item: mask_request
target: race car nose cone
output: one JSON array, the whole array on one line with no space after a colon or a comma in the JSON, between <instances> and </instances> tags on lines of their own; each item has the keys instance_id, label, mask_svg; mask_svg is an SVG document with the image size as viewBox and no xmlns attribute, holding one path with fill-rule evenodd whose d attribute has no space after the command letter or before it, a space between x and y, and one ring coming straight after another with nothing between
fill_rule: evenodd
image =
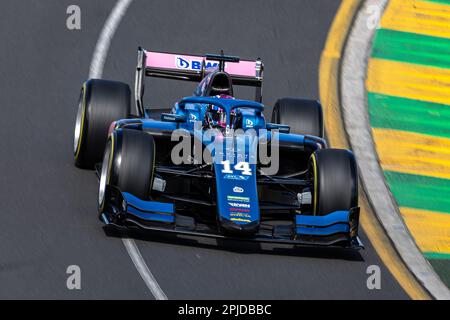
<instances>
[{"instance_id":1,"label":"race car nose cone","mask_svg":"<svg viewBox=\"0 0 450 320\"><path fill-rule=\"evenodd\" d=\"M248 223L242 223L242 222L238 220L234 221L224 218L223 217L220 221L221 226L224 230L232 234L239 234L239 236L248 235L252 235L258 232L259 226L259 221L255 221Z\"/></svg>"}]
</instances>

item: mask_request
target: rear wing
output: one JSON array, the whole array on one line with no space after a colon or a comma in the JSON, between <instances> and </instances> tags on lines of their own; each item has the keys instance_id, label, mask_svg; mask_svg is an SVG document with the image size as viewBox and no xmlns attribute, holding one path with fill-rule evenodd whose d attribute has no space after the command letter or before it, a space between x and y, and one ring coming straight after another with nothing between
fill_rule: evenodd
<instances>
[{"instance_id":1,"label":"rear wing","mask_svg":"<svg viewBox=\"0 0 450 320\"><path fill-rule=\"evenodd\" d=\"M254 60L241 60L237 57L218 55L208 55L204 56L179 54L162 52L147 51L139 47L138 50L138 59L136 71L135 86L135 90L136 108L139 115L144 115L143 97L145 84L144 83L145 77L156 77L180 80L200 82L208 73L217 68L219 68L231 75L233 85L251 86L255 88L255 101L262 102L263 63L260 59Z\"/></svg>"}]
</instances>

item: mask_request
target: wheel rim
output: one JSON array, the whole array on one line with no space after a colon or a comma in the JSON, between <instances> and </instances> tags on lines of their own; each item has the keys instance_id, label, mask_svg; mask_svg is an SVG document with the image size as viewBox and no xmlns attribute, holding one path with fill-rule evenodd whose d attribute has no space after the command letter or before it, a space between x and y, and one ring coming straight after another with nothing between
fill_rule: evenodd
<instances>
[{"instance_id":1,"label":"wheel rim","mask_svg":"<svg viewBox=\"0 0 450 320\"><path fill-rule=\"evenodd\" d=\"M102 208L105 198L106 187L108 180L108 176L110 169L109 171L111 152L111 143L113 142L109 142L105 151L104 157L103 159L101 172L100 177L98 200L99 208Z\"/></svg>"},{"instance_id":2,"label":"wheel rim","mask_svg":"<svg viewBox=\"0 0 450 320\"><path fill-rule=\"evenodd\" d=\"M82 95L83 97L83 92L82 92L79 99L78 108L75 126L74 137L74 154L76 155L79 147L80 137L81 139L82 122L83 106L83 102Z\"/></svg>"}]
</instances>

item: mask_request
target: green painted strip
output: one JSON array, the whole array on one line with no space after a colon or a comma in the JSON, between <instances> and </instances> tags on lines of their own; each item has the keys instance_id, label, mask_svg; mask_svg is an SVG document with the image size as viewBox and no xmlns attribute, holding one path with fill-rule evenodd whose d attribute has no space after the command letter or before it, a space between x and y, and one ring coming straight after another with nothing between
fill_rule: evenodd
<instances>
[{"instance_id":1,"label":"green painted strip","mask_svg":"<svg viewBox=\"0 0 450 320\"><path fill-rule=\"evenodd\" d=\"M406 207L436 211L444 213L450 213L450 180L418 175L408 174L391 171L384 171L385 176L392 192L397 201L398 205L402 207Z\"/></svg>"},{"instance_id":2,"label":"green painted strip","mask_svg":"<svg viewBox=\"0 0 450 320\"><path fill-rule=\"evenodd\" d=\"M450 288L450 262L449 260L431 259L430 262L433 267L438 274L442 281Z\"/></svg>"},{"instance_id":3,"label":"green painted strip","mask_svg":"<svg viewBox=\"0 0 450 320\"><path fill-rule=\"evenodd\" d=\"M424 256L428 259L437 259L446 260L450 260L450 254L443 253L431 252L423 252ZM450 272L450 269L449 270Z\"/></svg>"},{"instance_id":4,"label":"green painted strip","mask_svg":"<svg viewBox=\"0 0 450 320\"><path fill-rule=\"evenodd\" d=\"M417 34L386 29L381 29L377 31L372 52L372 57L409 63L446 68L450 68L450 39L421 35Z\"/></svg>"},{"instance_id":5,"label":"green painted strip","mask_svg":"<svg viewBox=\"0 0 450 320\"><path fill-rule=\"evenodd\" d=\"M397 97L368 92L368 101L371 126L377 128L395 129L436 136L450 138L450 106L446 105Z\"/></svg>"},{"instance_id":6,"label":"green painted strip","mask_svg":"<svg viewBox=\"0 0 450 320\"><path fill-rule=\"evenodd\" d=\"M450 0L423 0L427 2L432 2L440 4L449 5L450 5Z\"/></svg>"}]
</instances>

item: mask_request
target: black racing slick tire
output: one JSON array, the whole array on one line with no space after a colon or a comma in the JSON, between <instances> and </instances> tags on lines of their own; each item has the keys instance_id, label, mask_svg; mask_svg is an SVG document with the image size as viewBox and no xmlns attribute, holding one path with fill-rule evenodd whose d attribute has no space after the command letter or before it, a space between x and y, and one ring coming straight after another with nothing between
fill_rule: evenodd
<instances>
[{"instance_id":1,"label":"black racing slick tire","mask_svg":"<svg viewBox=\"0 0 450 320\"><path fill-rule=\"evenodd\" d=\"M98 203L101 212L103 207L106 187L107 184L117 187L123 192L129 193L143 200L148 199L152 188L154 172L155 152L155 144L152 135L139 130L127 129L114 131L110 136L105 150L100 178Z\"/></svg>"},{"instance_id":2,"label":"black racing slick tire","mask_svg":"<svg viewBox=\"0 0 450 320\"><path fill-rule=\"evenodd\" d=\"M131 91L127 84L119 82L99 79L90 79L83 84L79 100L74 136L74 152L75 164L77 167L90 169L94 168L95 164L101 162L108 136L108 131L112 122L121 119L127 118L130 113L130 107Z\"/></svg>"},{"instance_id":3,"label":"black racing slick tire","mask_svg":"<svg viewBox=\"0 0 450 320\"><path fill-rule=\"evenodd\" d=\"M322 149L314 152L311 156L309 168L310 176L313 181L313 215L325 215L335 211L348 210L358 206L358 178L356 161L352 152L347 150L335 149Z\"/></svg>"},{"instance_id":4,"label":"black racing slick tire","mask_svg":"<svg viewBox=\"0 0 450 320\"><path fill-rule=\"evenodd\" d=\"M323 118L323 113L321 103L315 100L312 100L296 98L282 98L277 100L272 111L272 115L271 119L272 123L288 125L290 128L290 132L295 134L310 135L322 138L324 137Z\"/></svg>"}]
</instances>

